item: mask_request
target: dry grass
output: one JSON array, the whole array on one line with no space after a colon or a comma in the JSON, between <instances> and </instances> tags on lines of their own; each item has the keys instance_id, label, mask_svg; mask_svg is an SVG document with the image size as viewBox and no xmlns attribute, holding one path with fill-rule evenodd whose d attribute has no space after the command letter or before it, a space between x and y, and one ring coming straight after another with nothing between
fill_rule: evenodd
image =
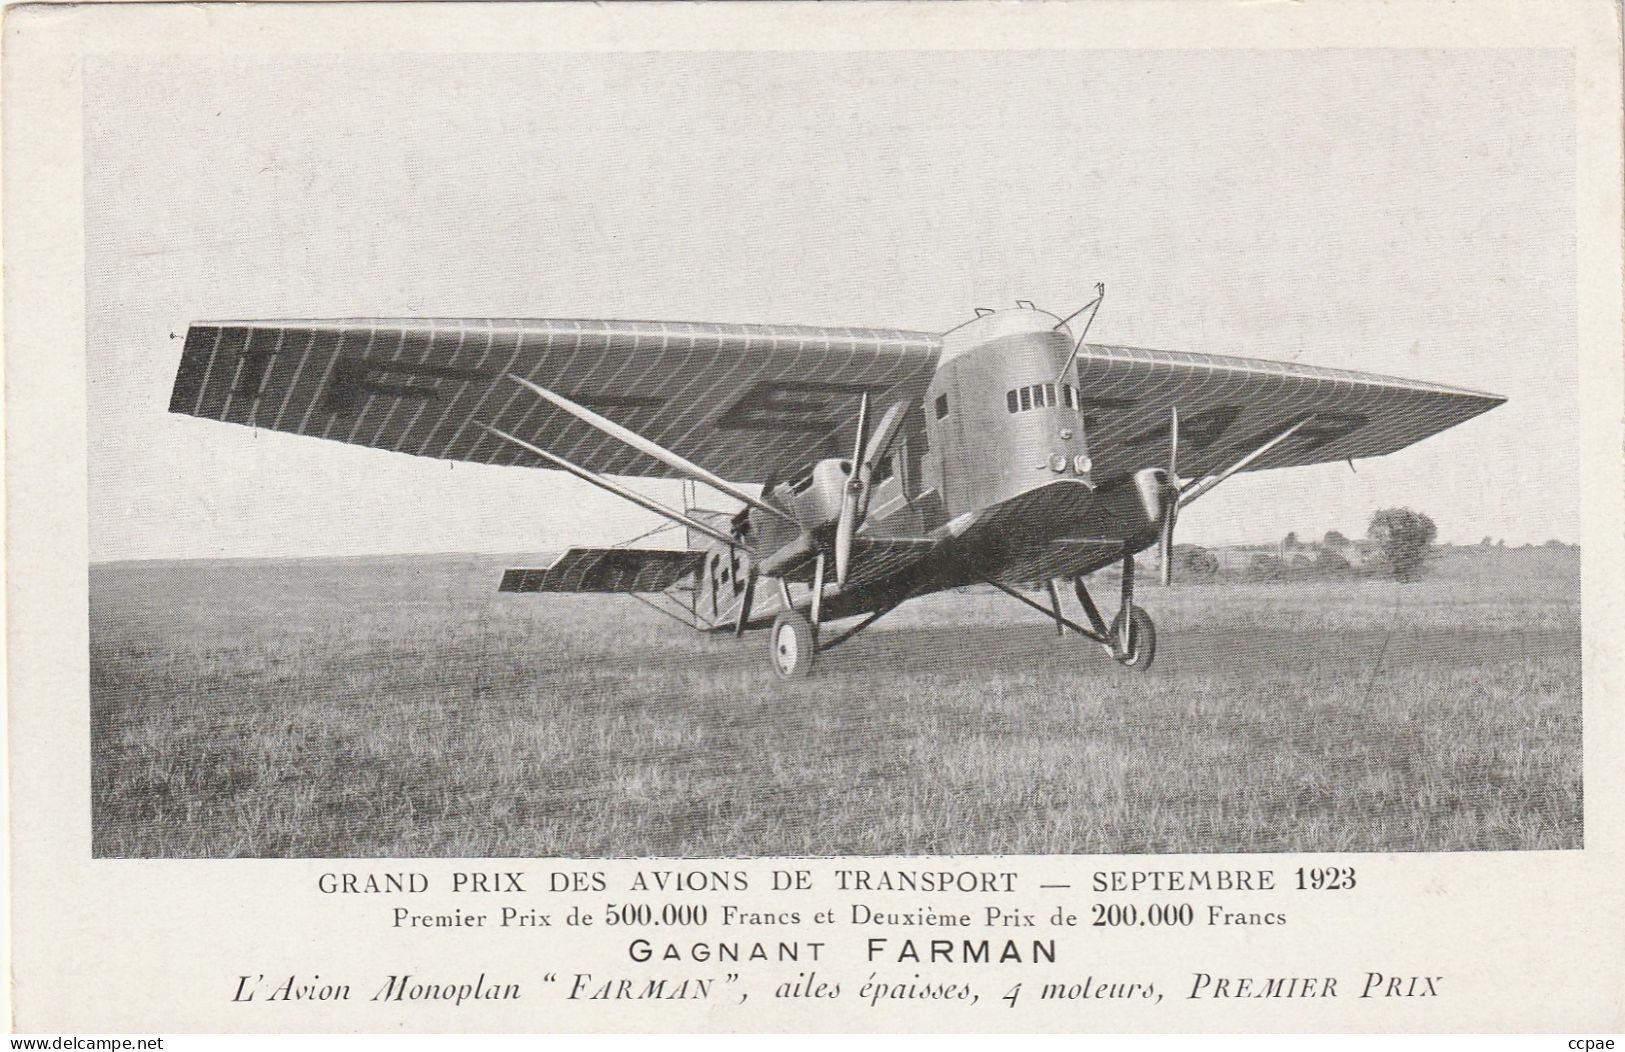
<instances>
[{"instance_id":1,"label":"dry grass","mask_svg":"<svg viewBox=\"0 0 1625 1052\"><path fill-rule=\"evenodd\" d=\"M97 856L539 856L1411 850L1573 848L1581 846L1579 556L1571 551L1451 553L1418 585L1353 580L1144 588L1162 648L1148 676L1122 671L1076 637L1062 642L1033 614L999 595L944 595L915 603L829 656L812 681L781 685L766 667L765 641L698 638L627 598L503 596L493 590L506 557L414 557L380 560L111 564L91 568L94 847Z\"/></svg>"}]
</instances>

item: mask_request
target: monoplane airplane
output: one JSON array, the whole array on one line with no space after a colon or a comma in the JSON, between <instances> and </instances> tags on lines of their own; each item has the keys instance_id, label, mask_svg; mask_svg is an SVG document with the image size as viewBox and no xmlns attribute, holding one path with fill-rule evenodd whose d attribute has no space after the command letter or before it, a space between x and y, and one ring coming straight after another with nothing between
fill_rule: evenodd
<instances>
[{"instance_id":1,"label":"monoplane airplane","mask_svg":"<svg viewBox=\"0 0 1625 1052\"><path fill-rule=\"evenodd\" d=\"M1091 344L1085 338L1105 290L1065 320L1020 300L1014 309L987 310L944 334L852 328L570 320L380 320L201 322L189 327L170 405L173 412L435 458L567 471L687 530L688 549L570 548L548 567L507 571L501 591L631 593L705 632L769 630L770 660L780 677L805 676L817 658L911 598L979 582L991 585L1105 649L1120 665L1145 670L1156 652L1153 621L1135 602L1134 554L1158 544L1164 584L1171 582L1175 526L1180 511L1237 472L1366 458L1395 451L1501 404L1501 397L1417 381L1286 363ZM677 478L711 487L740 505L733 513L696 509L687 484L681 510L621 484L615 477ZM1119 610L1108 624L1085 586L1088 574L1121 563ZM1084 620L1064 614L1057 581L1070 581ZM826 639L826 622L863 618ZM1023 593L1042 581L1047 604Z\"/></svg>"}]
</instances>

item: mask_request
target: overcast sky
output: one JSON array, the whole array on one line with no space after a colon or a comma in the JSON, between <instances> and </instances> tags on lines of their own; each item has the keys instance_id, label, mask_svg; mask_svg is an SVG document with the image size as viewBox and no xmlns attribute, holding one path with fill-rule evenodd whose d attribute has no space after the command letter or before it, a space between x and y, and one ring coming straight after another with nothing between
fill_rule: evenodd
<instances>
[{"instance_id":1,"label":"overcast sky","mask_svg":"<svg viewBox=\"0 0 1625 1052\"><path fill-rule=\"evenodd\" d=\"M617 541L654 523L581 482L548 472L446 464L167 414L184 328L192 319L363 316L526 316L777 322L948 330L982 307L1025 299L1067 315L1103 280L1109 295L1090 336L1107 343L1265 357L1381 372L1507 394L1507 405L1387 459L1236 477L1181 516L1182 541L1221 543L1363 530L1372 509L1398 503L1430 513L1447 541L1578 539L1572 67L1561 52L1112 52L1086 53L657 54L353 58L98 64L86 71L85 132L92 559L544 549ZM675 483L649 483L648 491L676 500Z\"/></svg>"}]
</instances>

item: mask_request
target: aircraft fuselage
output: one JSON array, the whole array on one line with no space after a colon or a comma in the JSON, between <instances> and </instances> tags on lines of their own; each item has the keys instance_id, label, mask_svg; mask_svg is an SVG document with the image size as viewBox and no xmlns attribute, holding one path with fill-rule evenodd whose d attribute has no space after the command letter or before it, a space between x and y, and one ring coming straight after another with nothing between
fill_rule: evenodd
<instances>
[{"instance_id":1,"label":"aircraft fuselage","mask_svg":"<svg viewBox=\"0 0 1625 1052\"><path fill-rule=\"evenodd\" d=\"M855 588L825 590L824 617L863 614L911 596L996 578L1034 579L1075 576L1093 571L1155 542L1156 523L1148 519L1130 479L1096 480L1089 454L1087 410L1092 399L1077 388L1075 368L1069 363L1075 337L1049 313L1024 309L986 314L944 335L940 361L923 400L911 407L900 435L877 471L860 538L927 538L941 542L937 550L891 577ZM756 550L781 554L770 568L803 583L810 581L811 558L832 527L851 462L850 457L821 460L766 488L772 499L806 521L825 523L809 533L756 509L739 519ZM743 556L717 551L711 558L730 560L730 573L710 576L726 608L742 593ZM783 601L766 597L752 609L751 626L770 623ZM811 596L795 595L793 604L805 609Z\"/></svg>"}]
</instances>

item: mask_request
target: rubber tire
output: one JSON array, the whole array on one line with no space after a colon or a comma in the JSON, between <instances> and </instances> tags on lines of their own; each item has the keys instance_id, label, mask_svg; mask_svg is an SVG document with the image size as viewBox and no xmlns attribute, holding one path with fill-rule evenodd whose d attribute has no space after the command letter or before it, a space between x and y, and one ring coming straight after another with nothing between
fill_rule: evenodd
<instances>
[{"instance_id":1,"label":"rubber tire","mask_svg":"<svg viewBox=\"0 0 1625 1052\"><path fill-rule=\"evenodd\" d=\"M769 635L770 660L777 676L782 679L803 679L810 675L817 655L816 636L808 619L796 611L785 611L776 616Z\"/></svg>"},{"instance_id":2,"label":"rubber tire","mask_svg":"<svg viewBox=\"0 0 1625 1052\"><path fill-rule=\"evenodd\" d=\"M1119 653L1117 646L1113 646L1113 658L1122 666L1143 672L1150 668L1156 653L1156 636L1154 624L1149 614L1143 608L1134 605L1130 614L1132 621L1130 637L1134 650L1126 656ZM1113 639L1120 639L1123 627L1123 616L1121 612L1112 626Z\"/></svg>"}]
</instances>

